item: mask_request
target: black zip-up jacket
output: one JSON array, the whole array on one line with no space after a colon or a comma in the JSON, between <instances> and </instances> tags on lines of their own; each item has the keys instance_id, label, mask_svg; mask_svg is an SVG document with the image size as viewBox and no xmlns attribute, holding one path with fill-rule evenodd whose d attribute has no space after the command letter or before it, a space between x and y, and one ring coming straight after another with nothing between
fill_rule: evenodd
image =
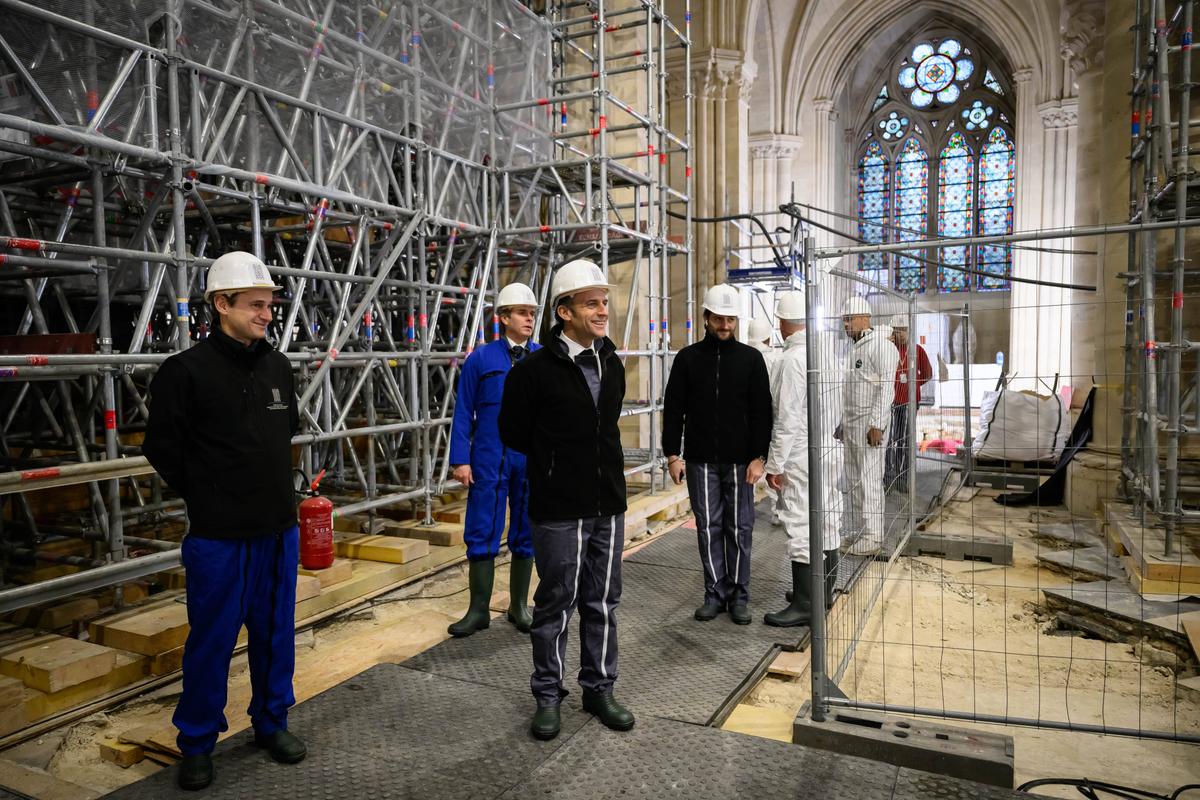
<instances>
[{"instance_id":1,"label":"black zip-up jacket","mask_svg":"<svg viewBox=\"0 0 1200 800\"><path fill-rule=\"evenodd\" d=\"M662 448L667 457L681 454L681 435L686 443L685 460L700 463L722 463L745 464L768 453L773 422L772 405L768 373L762 355L757 349L732 339L723 341L709 332L703 339L682 349L676 356L671 367L664 398Z\"/></svg>"},{"instance_id":2,"label":"black zip-up jacket","mask_svg":"<svg viewBox=\"0 0 1200 800\"><path fill-rule=\"evenodd\" d=\"M498 421L500 437L505 446L527 455L530 518L537 521L555 521L621 514L627 509L623 451L618 426L625 390L625 373L614 344L606 337L597 343L601 369L601 384L598 404L593 403L584 375L568 354L566 345L559 338L560 328L556 325L542 348L526 356L513 367L506 378Z\"/></svg>"},{"instance_id":3,"label":"black zip-up jacket","mask_svg":"<svg viewBox=\"0 0 1200 800\"><path fill-rule=\"evenodd\" d=\"M248 348L216 328L208 338L164 361L151 384L150 415L142 451L168 485L185 499L189 523L189 535L215 539L242 539L278 534L296 524L296 496L293 488L291 438L300 427L291 367L286 357L262 339Z\"/></svg>"}]
</instances>

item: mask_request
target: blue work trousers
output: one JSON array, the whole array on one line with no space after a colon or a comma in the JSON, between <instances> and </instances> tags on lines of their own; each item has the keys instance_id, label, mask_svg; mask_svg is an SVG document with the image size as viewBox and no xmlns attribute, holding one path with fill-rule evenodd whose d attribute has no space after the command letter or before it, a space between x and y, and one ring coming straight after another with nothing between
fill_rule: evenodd
<instances>
[{"instance_id":1,"label":"blue work trousers","mask_svg":"<svg viewBox=\"0 0 1200 800\"><path fill-rule=\"evenodd\" d=\"M533 558L531 529L528 513L528 485L526 473L526 459L522 454L506 449L499 454L489 454L490 458L477 458L472 465L473 482L468 495L464 532L468 560L472 561L494 559L498 556L501 537L505 527L505 512L508 505L508 546L515 558Z\"/></svg>"},{"instance_id":2,"label":"blue work trousers","mask_svg":"<svg viewBox=\"0 0 1200 800\"><path fill-rule=\"evenodd\" d=\"M183 690L172 721L178 729L177 744L184 756L211 752L219 736L229 728L224 714L231 657L244 623L248 634L248 655L252 694L248 710L255 731L266 736L287 727L288 708L296 702L293 694L295 590L298 560L298 528L294 526L278 535L241 540L223 540L185 536L181 551L186 577L189 630L183 657Z\"/></svg>"}]
</instances>

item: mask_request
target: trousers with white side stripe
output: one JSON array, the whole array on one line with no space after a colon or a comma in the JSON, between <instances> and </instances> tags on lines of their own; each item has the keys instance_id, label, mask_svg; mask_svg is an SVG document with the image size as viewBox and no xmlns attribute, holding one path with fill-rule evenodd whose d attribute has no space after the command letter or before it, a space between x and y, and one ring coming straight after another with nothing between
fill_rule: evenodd
<instances>
[{"instance_id":1,"label":"trousers with white side stripe","mask_svg":"<svg viewBox=\"0 0 1200 800\"><path fill-rule=\"evenodd\" d=\"M703 570L706 602L712 601L723 606L748 604L749 599L751 539L754 522L754 487L745 482L747 464L687 462L685 469L690 502L696 521L701 562Z\"/></svg>"},{"instance_id":2,"label":"trousers with white side stripe","mask_svg":"<svg viewBox=\"0 0 1200 800\"><path fill-rule=\"evenodd\" d=\"M610 692L617 677L618 652L616 610L622 590L621 566L624 541L624 514L563 521L532 522L532 541L539 582L535 595L531 634L534 669L531 678L531 690L539 705L556 705L567 693L563 687L570 619L577 608L580 616L580 666L578 681L583 689L601 692Z\"/></svg>"}]
</instances>

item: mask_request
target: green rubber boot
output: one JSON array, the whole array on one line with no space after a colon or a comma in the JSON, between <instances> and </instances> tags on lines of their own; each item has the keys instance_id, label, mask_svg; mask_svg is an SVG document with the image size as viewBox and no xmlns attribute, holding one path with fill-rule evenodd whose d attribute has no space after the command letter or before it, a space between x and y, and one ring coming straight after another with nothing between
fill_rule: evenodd
<instances>
[{"instance_id":1,"label":"green rubber boot","mask_svg":"<svg viewBox=\"0 0 1200 800\"><path fill-rule=\"evenodd\" d=\"M464 617L448 627L448 632L454 637L465 637L490 626L491 613L489 607L492 591L494 575L494 560L487 559L469 562L469 586L470 596L468 609Z\"/></svg>"},{"instance_id":2,"label":"green rubber boot","mask_svg":"<svg viewBox=\"0 0 1200 800\"><path fill-rule=\"evenodd\" d=\"M532 615L528 607L528 594L534 562L534 558L519 558L515 556L511 559L509 587L510 599L506 618L511 623L522 633L528 633L532 624Z\"/></svg>"}]
</instances>

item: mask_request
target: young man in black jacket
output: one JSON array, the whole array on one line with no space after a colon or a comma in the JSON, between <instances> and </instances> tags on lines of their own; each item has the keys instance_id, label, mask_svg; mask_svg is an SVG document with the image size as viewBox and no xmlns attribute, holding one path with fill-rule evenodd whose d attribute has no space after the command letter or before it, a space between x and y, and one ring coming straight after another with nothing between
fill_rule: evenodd
<instances>
[{"instance_id":1,"label":"young man in black jacket","mask_svg":"<svg viewBox=\"0 0 1200 800\"><path fill-rule=\"evenodd\" d=\"M230 660L243 623L248 631L248 654L253 694L248 710L255 732L255 742L281 763L295 763L306 757L305 743L287 731L288 709L293 703L295 585L298 556L295 495L293 490L291 441L299 423L290 362L264 340L272 315L273 282L265 265L251 253L230 252L217 259L209 271L206 295L220 321L208 338L164 361L151 384L150 415L142 451L164 480L185 499L189 527L182 546L182 561L186 572L189 631L183 657L183 690L173 718L183 756L177 781L182 788L196 790L208 786L214 774L210 755L220 732L228 729L224 714Z\"/></svg>"},{"instance_id":2,"label":"young man in black jacket","mask_svg":"<svg viewBox=\"0 0 1200 800\"><path fill-rule=\"evenodd\" d=\"M754 520L754 485L763 475L772 430L772 408L768 372L760 351L735 339L740 303L737 290L723 283L708 289L703 302L706 337L680 351L673 362L665 391L662 442L671 477L678 486L686 476L690 501L695 515L705 587L704 603L694 613L698 621L710 621L726 608L735 624L750 624L749 597L751 537ZM686 441L685 460L681 456L681 436Z\"/></svg>"},{"instance_id":3,"label":"young man in black jacket","mask_svg":"<svg viewBox=\"0 0 1200 800\"><path fill-rule=\"evenodd\" d=\"M623 452L618 425L625 389L625 373L613 342L606 337L609 286L601 270L592 262L579 260L563 265L552 279L552 302L556 321L546 342L512 368L505 383L498 423L503 445L526 455L534 556L539 576L531 633L534 668L530 685L538 706L530 730L537 739L550 740L559 734L568 626L574 608L580 614L581 664L578 679L583 691L583 707L612 729L626 732L634 726L634 716L612 697L617 673L617 638L615 610L620 597L626 499Z\"/></svg>"}]
</instances>

